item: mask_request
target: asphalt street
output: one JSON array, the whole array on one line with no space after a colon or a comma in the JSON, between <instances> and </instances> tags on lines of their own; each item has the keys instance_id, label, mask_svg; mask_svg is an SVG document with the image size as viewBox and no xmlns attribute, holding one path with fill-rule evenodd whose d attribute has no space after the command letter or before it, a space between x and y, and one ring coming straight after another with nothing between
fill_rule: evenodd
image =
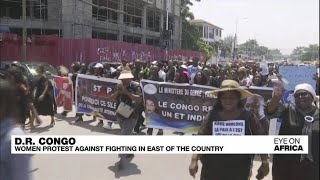
<instances>
[{"instance_id":1,"label":"asphalt street","mask_svg":"<svg viewBox=\"0 0 320 180\"><path fill-rule=\"evenodd\" d=\"M115 170L115 165L119 159L117 155L33 155L32 162L32 167L31 171L33 180L112 180L116 179L127 180L191 180L194 178L189 175L188 168L190 163L191 155L136 155L130 164L127 164L125 169L119 172ZM50 117L41 116L43 121L42 125L31 130L27 127L26 132L32 135L107 135L105 136L120 135L119 126L113 123L113 130L108 130L97 126L98 121L94 120L92 116L84 116L84 122L74 123L75 117L74 119L75 113L73 112L64 117L60 115L56 115L56 122L55 126L49 126L50 122ZM253 173L251 180L255 179L256 173L261 163L257 160L254 160ZM201 162L200 164L199 170L195 179L200 179ZM165 135L176 135L171 131L164 131ZM271 180L271 171L268 176L263 179L267 180ZM143 130L141 135L145 134L147 130ZM272 165L270 162L270 170Z\"/></svg>"}]
</instances>

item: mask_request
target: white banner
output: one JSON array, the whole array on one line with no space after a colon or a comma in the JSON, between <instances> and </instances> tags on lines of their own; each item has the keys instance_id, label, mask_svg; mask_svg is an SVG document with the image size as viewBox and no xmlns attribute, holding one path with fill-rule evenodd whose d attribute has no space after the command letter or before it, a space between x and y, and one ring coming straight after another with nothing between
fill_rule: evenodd
<instances>
[{"instance_id":1,"label":"white banner","mask_svg":"<svg viewBox=\"0 0 320 180\"><path fill-rule=\"evenodd\" d=\"M102 136L31 136L11 136L11 152L14 154L122 154L132 153L137 154L188 154L192 153L205 154L308 154L308 136L186 136Z\"/></svg>"}]
</instances>

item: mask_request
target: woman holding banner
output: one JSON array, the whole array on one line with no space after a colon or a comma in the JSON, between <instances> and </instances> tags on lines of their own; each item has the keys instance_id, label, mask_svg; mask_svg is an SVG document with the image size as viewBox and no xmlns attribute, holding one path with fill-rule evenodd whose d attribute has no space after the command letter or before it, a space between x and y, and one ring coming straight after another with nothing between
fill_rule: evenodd
<instances>
[{"instance_id":1,"label":"woman holding banner","mask_svg":"<svg viewBox=\"0 0 320 180\"><path fill-rule=\"evenodd\" d=\"M216 132L216 128L212 128L216 123L233 122L237 122L238 126L236 127L242 129L242 133L236 135L263 135L264 131L258 119L249 111L245 110L241 100L243 100L253 95L250 92L240 88L240 84L233 80L226 80L222 82L220 89L211 92L218 97L213 109L208 114L199 131L199 135L232 135L232 132ZM202 161L201 180L248 180L251 175L251 168L254 155L245 154L237 155L202 155L194 154L189 169L190 175L194 177L198 169L198 160ZM262 163L258 171L258 178L261 179L269 173L268 155L261 155Z\"/></svg>"},{"instance_id":2,"label":"woman holding banner","mask_svg":"<svg viewBox=\"0 0 320 180\"><path fill-rule=\"evenodd\" d=\"M282 118L282 123L280 128L279 135L307 135L309 139L309 154L276 155L274 155L272 172L273 180L319 180L319 109L314 105L314 101L316 101L316 93L312 86L308 84L300 84L295 87L294 93L295 105L284 105L279 103L283 95L283 90L274 86L274 95L267 107L268 114Z\"/></svg>"}]
</instances>

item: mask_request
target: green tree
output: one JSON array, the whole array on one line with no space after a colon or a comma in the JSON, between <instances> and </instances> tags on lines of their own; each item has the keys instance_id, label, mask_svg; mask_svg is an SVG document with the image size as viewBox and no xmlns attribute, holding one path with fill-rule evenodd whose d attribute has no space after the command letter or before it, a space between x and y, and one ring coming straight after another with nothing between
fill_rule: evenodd
<instances>
[{"instance_id":1,"label":"green tree","mask_svg":"<svg viewBox=\"0 0 320 180\"><path fill-rule=\"evenodd\" d=\"M264 56L268 54L269 50L267 47L263 46L259 46L255 49L254 53L255 55L260 56Z\"/></svg>"},{"instance_id":2,"label":"green tree","mask_svg":"<svg viewBox=\"0 0 320 180\"><path fill-rule=\"evenodd\" d=\"M231 55L231 49L232 45L230 46L223 40L219 40L221 41L216 41L213 46L213 51L214 49L215 54L219 54L219 49L221 52L220 56L225 57L223 58L228 57Z\"/></svg>"},{"instance_id":3,"label":"green tree","mask_svg":"<svg viewBox=\"0 0 320 180\"><path fill-rule=\"evenodd\" d=\"M283 55L279 49L273 49L269 50L266 56L266 59L271 60L276 60L281 59L281 58Z\"/></svg>"},{"instance_id":4,"label":"green tree","mask_svg":"<svg viewBox=\"0 0 320 180\"><path fill-rule=\"evenodd\" d=\"M238 50L239 48L238 52L241 54L246 54L250 56L248 57L252 57L255 53L256 48L260 46L259 45L258 42L254 39L250 39L248 40L244 43L239 45Z\"/></svg>"},{"instance_id":5,"label":"green tree","mask_svg":"<svg viewBox=\"0 0 320 180\"><path fill-rule=\"evenodd\" d=\"M229 35L227 36L223 39L223 40L228 47L230 47L231 50L232 48L232 46L234 42L234 36L230 35Z\"/></svg>"},{"instance_id":6,"label":"green tree","mask_svg":"<svg viewBox=\"0 0 320 180\"><path fill-rule=\"evenodd\" d=\"M304 48L304 52L301 57L301 60L304 61L313 61L317 59L319 59L319 45L317 44L310 44L309 46Z\"/></svg>"},{"instance_id":7,"label":"green tree","mask_svg":"<svg viewBox=\"0 0 320 180\"><path fill-rule=\"evenodd\" d=\"M206 60L212 57L213 53L213 49L212 47L201 40L201 37L197 26L191 25L189 21L190 20L194 19L194 16L192 12L190 12L190 7L194 4L189 0L180 0L181 9L182 29L182 48L192 50L204 52L206 56ZM202 0L195 0L196 2L200 2Z\"/></svg>"},{"instance_id":8,"label":"green tree","mask_svg":"<svg viewBox=\"0 0 320 180\"><path fill-rule=\"evenodd\" d=\"M194 5L193 4L190 0L182 0L180 1L181 5L180 14L182 21L182 48L185 49L195 50L199 50L198 41L200 40L200 36L198 28L195 26L190 24L189 21L194 19L194 16L192 12L190 12L190 6ZM200 0L197 0L195 1L200 2Z\"/></svg>"},{"instance_id":9,"label":"green tree","mask_svg":"<svg viewBox=\"0 0 320 180\"><path fill-rule=\"evenodd\" d=\"M305 47L301 46L297 47L296 47L291 54L291 58L295 60L297 60L301 59L301 57L304 51Z\"/></svg>"},{"instance_id":10,"label":"green tree","mask_svg":"<svg viewBox=\"0 0 320 180\"><path fill-rule=\"evenodd\" d=\"M214 50L213 47L205 43L203 40L199 39L197 43L198 48L199 46L199 51L203 52L203 54L204 52L206 56L206 60L210 59L214 54Z\"/></svg>"},{"instance_id":11,"label":"green tree","mask_svg":"<svg viewBox=\"0 0 320 180\"><path fill-rule=\"evenodd\" d=\"M317 44L311 44L307 47L302 47L300 46L295 48L291 54L291 58L295 60L308 61L313 61L319 59L319 45Z\"/></svg>"}]
</instances>

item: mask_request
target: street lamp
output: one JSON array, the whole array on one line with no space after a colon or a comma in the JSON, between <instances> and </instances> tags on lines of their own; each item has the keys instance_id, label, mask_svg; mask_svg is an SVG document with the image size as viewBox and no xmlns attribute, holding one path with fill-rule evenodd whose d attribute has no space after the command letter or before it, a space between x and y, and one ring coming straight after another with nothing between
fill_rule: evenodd
<instances>
[{"instance_id":1,"label":"street lamp","mask_svg":"<svg viewBox=\"0 0 320 180\"><path fill-rule=\"evenodd\" d=\"M244 20L249 18L245 17L243 18L239 18L241 19L237 18L236 21L236 30L234 39L233 48L232 46L233 54L233 59L235 59L236 51L237 44L237 40L238 28L239 20Z\"/></svg>"},{"instance_id":2,"label":"street lamp","mask_svg":"<svg viewBox=\"0 0 320 180\"><path fill-rule=\"evenodd\" d=\"M245 20L249 18L245 17L243 18L239 18L241 19L237 18L236 23L236 36L237 34L238 28L239 20Z\"/></svg>"}]
</instances>

